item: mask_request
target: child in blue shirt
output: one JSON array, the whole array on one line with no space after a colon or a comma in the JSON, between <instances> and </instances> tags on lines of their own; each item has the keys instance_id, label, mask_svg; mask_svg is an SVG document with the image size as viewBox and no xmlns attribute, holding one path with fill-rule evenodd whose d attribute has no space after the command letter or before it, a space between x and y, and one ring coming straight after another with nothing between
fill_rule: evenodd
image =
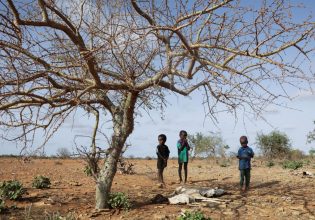
<instances>
[{"instance_id":1,"label":"child in blue shirt","mask_svg":"<svg viewBox=\"0 0 315 220\"><path fill-rule=\"evenodd\" d=\"M240 186L243 191L245 191L249 189L250 180L251 160L254 156L254 152L253 151L247 144L248 144L248 140L246 136L241 136L240 139L240 143L242 147L238 150L237 158L239 159L240 181ZM244 178L245 180L245 187L244 184Z\"/></svg>"}]
</instances>

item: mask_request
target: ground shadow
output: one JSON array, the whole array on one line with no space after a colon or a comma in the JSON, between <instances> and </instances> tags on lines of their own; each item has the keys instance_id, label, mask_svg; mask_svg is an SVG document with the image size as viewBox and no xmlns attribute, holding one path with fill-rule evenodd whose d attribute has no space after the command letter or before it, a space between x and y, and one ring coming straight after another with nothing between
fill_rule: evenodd
<instances>
[{"instance_id":1,"label":"ground shadow","mask_svg":"<svg viewBox=\"0 0 315 220\"><path fill-rule=\"evenodd\" d=\"M254 185L250 188L254 189L269 188L275 185L278 185L282 182L278 181L269 181L271 182L266 182L256 185Z\"/></svg>"}]
</instances>

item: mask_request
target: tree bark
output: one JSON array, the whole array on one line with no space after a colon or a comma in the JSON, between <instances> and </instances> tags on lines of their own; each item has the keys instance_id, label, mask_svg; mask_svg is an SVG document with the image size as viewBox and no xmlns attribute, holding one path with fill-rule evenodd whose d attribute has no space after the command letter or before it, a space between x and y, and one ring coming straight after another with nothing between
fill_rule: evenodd
<instances>
[{"instance_id":1,"label":"tree bark","mask_svg":"<svg viewBox=\"0 0 315 220\"><path fill-rule=\"evenodd\" d=\"M97 181L96 190L96 209L101 209L108 208L108 202L112 184L115 175L117 170L117 163L124 143L115 142L117 143L112 143L111 149L112 147L112 149L108 156L102 169L101 169L99 177Z\"/></svg>"},{"instance_id":2,"label":"tree bark","mask_svg":"<svg viewBox=\"0 0 315 220\"><path fill-rule=\"evenodd\" d=\"M124 145L128 136L132 133L134 126L134 111L138 93L137 92L133 93L129 93L127 96L122 109L112 112L113 119L114 131L112 138L112 142L110 147L108 151L108 155L104 164L100 171L96 186L96 209L101 209L108 208L108 202L112 184L115 175L117 170L117 164L122 151Z\"/></svg>"}]
</instances>

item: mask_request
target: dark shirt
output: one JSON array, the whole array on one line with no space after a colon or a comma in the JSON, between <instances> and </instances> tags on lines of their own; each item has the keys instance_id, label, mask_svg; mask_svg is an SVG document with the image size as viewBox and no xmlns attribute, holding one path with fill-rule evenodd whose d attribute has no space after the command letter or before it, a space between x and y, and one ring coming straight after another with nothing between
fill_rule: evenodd
<instances>
[{"instance_id":1,"label":"dark shirt","mask_svg":"<svg viewBox=\"0 0 315 220\"><path fill-rule=\"evenodd\" d=\"M158 145L156 151L158 157L157 162L157 168L163 170L166 166L167 168L167 160L169 157L170 152L168 147L167 146L162 144L163 145Z\"/></svg>"},{"instance_id":2,"label":"dark shirt","mask_svg":"<svg viewBox=\"0 0 315 220\"><path fill-rule=\"evenodd\" d=\"M163 159L168 159L169 157L170 152L168 146L163 144L159 145L158 144L156 151L158 158L158 159L165 160Z\"/></svg>"},{"instance_id":3,"label":"dark shirt","mask_svg":"<svg viewBox=\"0 0 315 220\"><path fill-rule=\"evenodd\" d=\"M254 153L252 149L250 147L246 146L247 147L243 147L239 148L238 152L237 157L239 160L239 169L250 169L251 167L251 158L255 157L254 156Z\"/></svg>"}]
</instances>

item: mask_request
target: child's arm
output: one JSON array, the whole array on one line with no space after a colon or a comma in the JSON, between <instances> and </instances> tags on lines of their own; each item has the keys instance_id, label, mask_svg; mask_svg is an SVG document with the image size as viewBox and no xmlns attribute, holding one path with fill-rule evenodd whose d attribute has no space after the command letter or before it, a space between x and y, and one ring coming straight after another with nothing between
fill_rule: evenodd
<instances>
[{"instance_id":1,"label":"child's arm","mask_svg":"<svg viewBox=\"0 0 315 220\"><path fill-rule=\"evenodd\" d=\"M159 148L159 146L157 146L157 150L156 151L158 158L165 160L164 159L164 158L161 154Z\"/></svg>"},{"instance_id":2,"label":"child's arm","mask_svg":"<svg viewBox=\"0 0 315 220\"><path fill-rule=\"evenodd\" d=\"M253 158L254 156L254 152L251 148L251 153L250 157Z\"/></svg>"},{"instance_id":3,"label":"child's arm","mask_svg":"<svg viewBox=\"0 0 315 220\"><path fill-rule=\"evenodd\" d=\"M168 160L169 159L170 151L168 147L167 148L167 153L166 160Z\"/></svg>"},{"instance_id":4,"label":"child's arm","mask_svg":"<svg viewBox=\"0 0 315 220\"><path fill-rule=\"evenodd\" d=\"M239 149L236 157L239 159L241 159L240 156L240 149Z\"/></svg>"},{"instance_id":5,"label":"child's arm","mask_svg":"<svg viewBox=\"0 0 315 220\"><path fill-rule=\"evenodd\" d=\"M189 151L191 149L187 141L186 140L187 151Z\"/></svg>"},{"instance_id":6,"label":"child's arm","mask_svg":"<svg viewBox=\"0 0 315 220\"><path fill-rule=\"evenodd\" d=\"M178 142L177 146L180 151L182 151L184 149L185 145L183 143L183 145L179 142Z\"/></svg>"}]
</instances>

